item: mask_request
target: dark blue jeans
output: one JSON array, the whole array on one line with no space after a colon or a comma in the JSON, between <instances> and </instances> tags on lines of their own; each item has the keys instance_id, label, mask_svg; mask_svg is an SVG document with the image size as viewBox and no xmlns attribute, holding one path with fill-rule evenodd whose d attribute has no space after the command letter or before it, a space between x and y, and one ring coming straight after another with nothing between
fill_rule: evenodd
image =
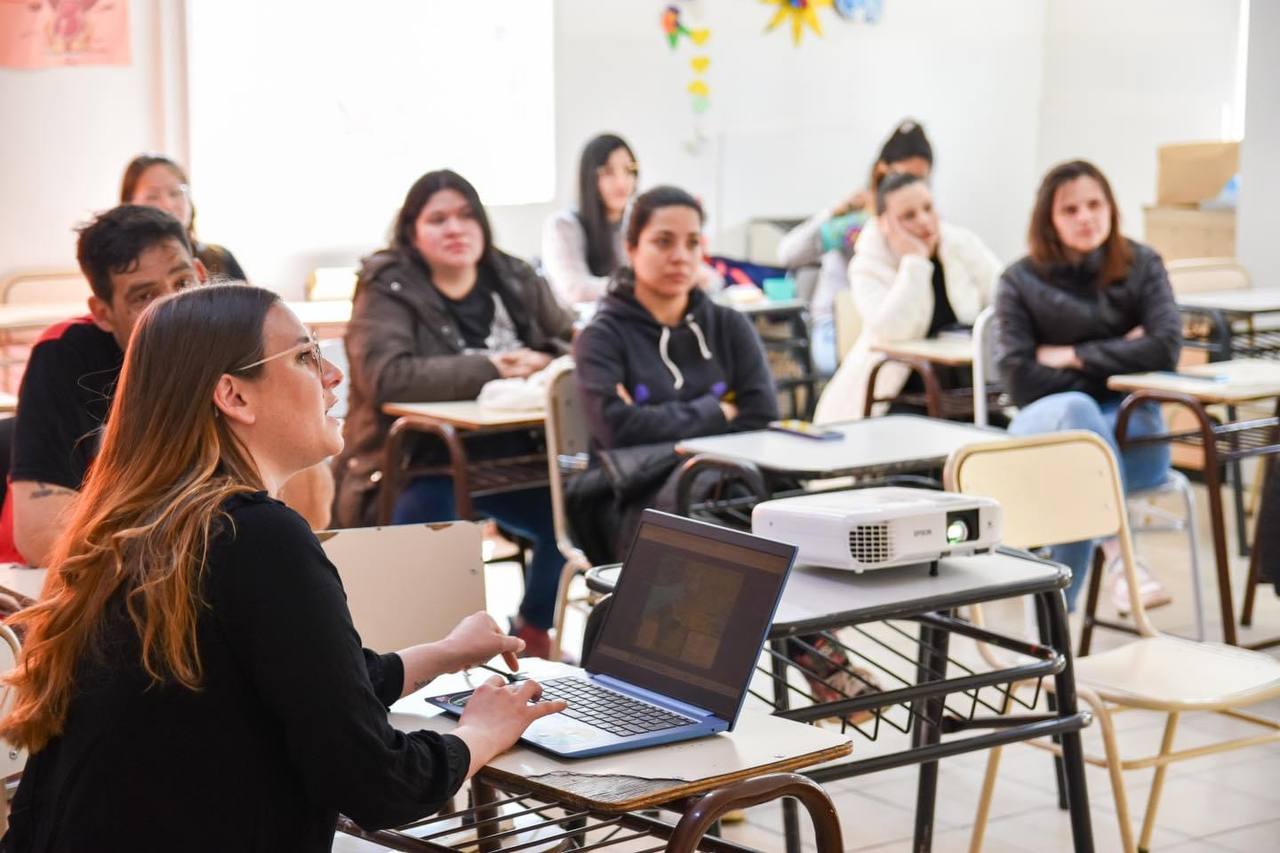
<instances>
[{"instance_id":1,"label":"dark blue jeans","mask_svg":"<svg viewBox=\"0 0 1280 853\"><path fill-rule=\"evenodd\" d=\"M520 615L527 622L543 630L552 627L560 576L565 560L557 548L549 488L539 487L476 498L474 504L477 511L492 518L509 531L534 543L532 557L525 580L525 594L520 606ZM393 514L393 524L447 521L457 519L452 479L446 475L415 478L398 497Z\"/></svg>"}]
</instances>

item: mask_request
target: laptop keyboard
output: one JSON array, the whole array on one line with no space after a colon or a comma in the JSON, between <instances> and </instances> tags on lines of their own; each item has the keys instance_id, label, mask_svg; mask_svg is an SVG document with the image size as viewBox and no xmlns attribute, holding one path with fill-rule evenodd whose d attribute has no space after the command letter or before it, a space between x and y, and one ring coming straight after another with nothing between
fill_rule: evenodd
<instances>
[{"instance_id":1,"label":"laptop keyboard","mask_svg":"<svg viewBox=\"0 0 1280 853\"><path fill-rule=\"evenodd\" d=\"M615 735L623 737L659 731L694 724L695 720L635 699L587 680L575 677L561 677L542 682L543 699L564 699L570 704L564 715Z\"/></svg>"}]
</instances>

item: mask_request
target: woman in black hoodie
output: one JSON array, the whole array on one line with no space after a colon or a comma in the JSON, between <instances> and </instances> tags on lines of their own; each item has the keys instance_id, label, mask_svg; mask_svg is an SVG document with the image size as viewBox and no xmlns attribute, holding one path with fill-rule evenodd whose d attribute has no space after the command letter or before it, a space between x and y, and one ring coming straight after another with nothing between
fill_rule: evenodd
<instances>
[{"instance_id":1,"label":"woman in black hoodie","mask_svg":"<svg viewBox=\"0 0 1280 853\"><path fill-rule=\"evenodd\" d=\"M657 187L636 198L624 236L629 265L616 272L595 316L575 342L576 373L597 451L652 444L656 454L671 453L670 443L689 437L763 428L778 416L775 387L757 334L744 314L710 300L695 284L701 252L702 207L690 194L675 187ZM818 698L826 702L878 689L869 674L850 665L843 653L820 637L808 636L792 647L792 657L814 675L809 684ZM619 506L621 518L610 538L616 557L628 546L640 510L654 503L661 481ZM860 721L862 714L854 714L849 722Z\"/></svg>"},{"instance_id":2,"label":"woman in black hoodie","mask_svg":"<svg viewBox=\"0 0 1280 853\"><path fill-rule=\"evenodd\" d=\"M624 238L629 264L616 272L596 314L574 344L577 375L591 426L593 445L599 450L676 441L690 437L762 428L778 416L775 390L758 337L746 317L734 309L713 303L695 284L701 255L702 207L689 193L673 187L657 187L636 198Z\"/></svg>"}]
</instances>

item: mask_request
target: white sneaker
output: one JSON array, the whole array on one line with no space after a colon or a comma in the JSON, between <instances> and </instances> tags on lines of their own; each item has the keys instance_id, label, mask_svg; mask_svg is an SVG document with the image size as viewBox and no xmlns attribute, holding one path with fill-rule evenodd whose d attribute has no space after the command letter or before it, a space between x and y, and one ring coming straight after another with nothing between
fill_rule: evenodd
<instances>
[{"instance_id":1,"label":"white sneaker","mask_svg":"<svg viewBox=\"0 0 1280 853\"><path fill-rule=\"evenodd\" d=\"M1141 561L1136 561L1135 567L1142 604L1145 610L1150 610L1165 606L1172 602L1172 596L1168 591L1149 571ZM1130 603L1127 577L1123 569L1122 557L1117 557L1108 564L1107 573L1113 605L1120 616L1124 617L1129 615Z\"/></svg>"}]
</instances>

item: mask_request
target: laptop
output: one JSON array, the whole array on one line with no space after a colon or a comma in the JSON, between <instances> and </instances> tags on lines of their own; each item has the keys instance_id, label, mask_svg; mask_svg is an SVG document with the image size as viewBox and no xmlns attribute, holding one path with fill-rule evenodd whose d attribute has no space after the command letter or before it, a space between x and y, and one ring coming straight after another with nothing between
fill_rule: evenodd
<instances>
[{"instance_id":1,"label":"laptop","mask_svg":"<svg viewBox=\"0 0 1280 853\"><path fill-rule=\"evenodd\" d=\"M692 739L732 729L742 707L759 653L765 640L797 551L795 546L681 517L645 510L594 644L577 672L541 681L546 698L566 698L568 709L535 721L520 739L525 743L564 758L581 758ZM450 714L460 715L471 690L427 699Z\"/></svg>"}]
</instances>

